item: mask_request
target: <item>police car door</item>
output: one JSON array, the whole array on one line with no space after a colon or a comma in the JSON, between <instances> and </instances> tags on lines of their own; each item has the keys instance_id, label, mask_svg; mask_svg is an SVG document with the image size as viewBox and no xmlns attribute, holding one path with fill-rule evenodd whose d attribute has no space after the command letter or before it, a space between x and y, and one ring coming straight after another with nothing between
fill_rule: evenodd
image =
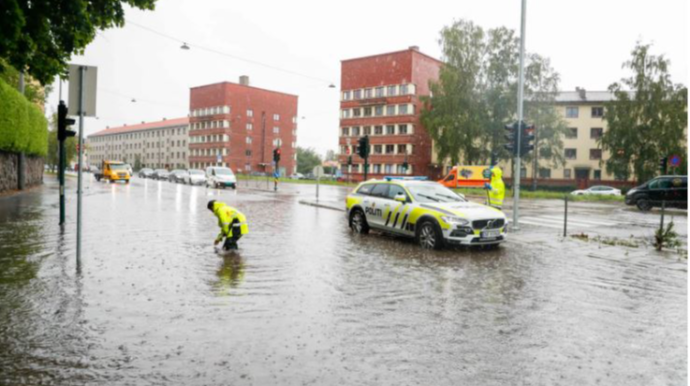
<instances>
[{"instance_id":1,"label":"police car door","mask_svg":"<svg viewBox=\"0 0 690 386\"><path fill-rule=\"evenodd\" d=\"M388 188L388 184L379 183L374 185L368 197L364 200L366 219L369 224L377 228L383 228L384 224L384 214L385 206L388 202L387 196Z\"/></svg>"},{"instance_id":2,"label":"police car door","mask_svg":"<svg viewBox=\"0 0 690 386\"><path fill-rule=\"evenodd\" d=\"M384 227L390 231L399 232L403 232L404 228L404 223L406 223L408 217L407 214L411 208L409 197L405 191L401 186L394 184L390 184L387 196L388 199L384 211ZM406 197L406 202L395 201L395 196L402 195Z\"/></svg>"}]
</instances>

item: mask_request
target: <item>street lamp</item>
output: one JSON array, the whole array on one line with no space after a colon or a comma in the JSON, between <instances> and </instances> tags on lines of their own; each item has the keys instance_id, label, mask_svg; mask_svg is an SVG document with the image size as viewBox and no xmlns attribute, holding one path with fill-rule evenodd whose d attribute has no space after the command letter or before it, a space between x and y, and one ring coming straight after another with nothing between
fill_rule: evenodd
<instances>
[{"instance_id":1,"label":"street lamp","mask_svg":"<svg viewBox=\"0 0 690 386\"><path fill-rule=\"evenodd\" d=\"M191 48L186 44L188 43L183 42L182 46L180 48L184 50L188 50Z\"/></svg>"}]
</instances>

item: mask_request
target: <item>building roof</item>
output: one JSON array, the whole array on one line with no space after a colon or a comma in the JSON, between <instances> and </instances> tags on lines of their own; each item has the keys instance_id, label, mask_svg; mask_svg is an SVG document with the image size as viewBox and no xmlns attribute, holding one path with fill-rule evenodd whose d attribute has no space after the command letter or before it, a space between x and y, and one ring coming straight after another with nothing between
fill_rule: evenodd
<instances>
[{"instance_id":1,"label":"building roof","mask_svg":"<svg viewBox=\"0 0 690 386\"><path fill-rule=\"evenodd\" d=\"M119 126L120 127L107 128L96 133L90 135L87 137L92 137L116 134L130 133L132 132L170 127L185 125L189 124L189 117L184 117L182 118L166 119L159 121L138 124Z\"/></svg>"},{"instance_id":2,"label":"building roof","mask_svg":"<svg viewBox=\"0 0 690 386\"><path fill-rule=\"evenodd\" d=\"M366 56L348 59L341 60L341 63L345 62L354 61L373 58L376 57L390 55L403 53L412 51L420 55L431 59L435 61L443 64L444 63L440 60L431 56L421 52L418 47L414 46L407 49L398 51L383 53Z\"/></svg>"},{"instance_id":3,"label":"building roof","mask_svg":"<svg viewBox=\"0 0 690 386\"><path fill-rule=\"evenodd\" d=\"M243 84L227 81L218 82L199 86L190 87L190 90L207 87L220 85L224 84L228 84L236 86L244 87L261 91L267 92L284 95L292 97L298 98L298 95L277 91Z\"/></svg>"}]
</instances>

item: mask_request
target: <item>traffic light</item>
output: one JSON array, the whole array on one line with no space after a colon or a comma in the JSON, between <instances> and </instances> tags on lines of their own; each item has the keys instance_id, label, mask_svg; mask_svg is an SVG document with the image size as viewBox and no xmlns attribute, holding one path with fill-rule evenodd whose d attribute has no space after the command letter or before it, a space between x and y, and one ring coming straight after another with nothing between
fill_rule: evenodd
<instances>
[{"instance_id":1,"label":"traffic light","mask_svg":"<svg viewBox=\"0 0 690 386\"><path fill-rule=\"evenodd\" d=\"M281 152L280 148L275 148L273 151L273 161L276 163L280 162Z\"/></svg>"},{"instance_id":2,"label":"traffic light","mask_svg":"<svg viewBox=\"0 0 690 386\"><path fill-rule=\"evenodd\" d=\"M667 171L668 157L664 157L659 160L660 171L662 175L668 174L667 173Z\"/></svg>"},{"instance_id":3,"label":"traffic light","mask_svg":"<svg viewBox=\"0 0 690 386\"><path fill-rule=\"evenodd\" d=\"M525 156L535 148L533 142L535 138L535 125L528 125L522 121L521 128L522 131L520 137L520 157Z\"/></svg>"},{"instance_id":4,"label":"traffic light","mask_svg":"<svg viewBox=\"0 0 690 386\"><path fill-rule=\"evenodd\" d=\"M68 107L61 100L58 106L58 131L57 136L59 141L63 141L70 137L75 136L76 132L66 129L75 123L75 119L67 118Z\"/></svg>"},{"instance_id":5,"label":"traffic light","mask_svg":"<svg viewBox=\"0 0 690 386\"><path fill-rule=\"evenodd\" d=\"M368 136L364 136L359 138L357 151L359 156L364 159L368 158L369 152L369 140Z\"/></svg>"},{"instance_id":6,"label":"traffic light","mask_svg":"<svg viewBox=\"0 0 690 386\"><path fill-rule=\"evenodd\" d=\"M517 149L517 122L511 124L505 125L504 129L508 132L505 135L507 142L504 146L505 149L509 151L511 155L516 155Z\"/></svg>"}]
</instances>

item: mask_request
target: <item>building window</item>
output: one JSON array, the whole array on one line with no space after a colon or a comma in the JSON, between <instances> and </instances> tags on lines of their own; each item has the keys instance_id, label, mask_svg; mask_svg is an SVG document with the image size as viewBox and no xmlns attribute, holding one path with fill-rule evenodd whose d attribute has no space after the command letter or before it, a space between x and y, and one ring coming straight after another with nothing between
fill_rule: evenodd
<instances>
[{"instance_id":1,"label":"building window","mask_svg":"<svg viewBox=\"0 0 690 386\"><path fill-rule=\"evenodd\" d=\"M377 87L375 90L375 94L377 98L380 98L384 96L384 87Z\"/></svg>"},{"instance_id":2,"label":"building window","mask_svg":"<svg viewBox=\"0 0 690 386\"><path fill-rule=\"evenodd\" d=\"M252 152L252 151L248 149L246 150L245 151L245 155L247 156L251 156Z\"/></svg>"},{"instance_id":3,"label":"building window","mask_svg":"<svg viewBox=\"0 0 690 386\"><path fill-rule=\"evenodd\" d=\"M342 112L342 117L345 118L349 118L350 116L350 110L348 109L343 109Z\"/></svg>"},{"instance_id":4,"label":"building window","mask_svg":"<svg viewBox=\"0 0 690 386\"><path fill-rule=\"evenodd\" d=\"M399 144L398 146L397 144L398 151L396 151L400 154L406 154L407 149L407 145L403 144Z\"/></svg>"},{"instance_id":5,"label":"building window","mask_svg":"<svg viewBox=\"0 0 690 386\"><path fill-rule=\"evenodd\" d=\"M372 89L365 89L364 94L364 98L366 99L370 99L372 96Z\"/></svg>"},{"instance_id":6,"label":"building window","mask_svg":"<svg viewBox=\"0 0 690 386\"><path fill-rule=\"evenodd\" d=\"M551 178L551 169L544 168L540 168L539 171L539 178Z\"/></svg>"},{"instance_id":7,"label":"building window","mask_svg":"<svg viewBox=\"0 0 690 386\"><path fill-rule=\"evenodd\" d=\"M361 99L361 90L354 90L353 93L353 99L357 100L360 99Z\"/></svg>"},{"instance_id":8,"label":"building window","mask_svg":"<svg viewBox=\"0 0 690 386\"><path fill-rule=\"evenodd\" d=\"M394 116L395 114L395 105L390 105L386 107L386 115L390 116Z\"/></svg>"},{"instance_id":9,"label":"building window","mask_svg":"<svg viewBox=\"0 0 690 386\"><path fill-rule=\"evenodd\" d=\"M398 115L403 115L408 114L408 105L398 105Z\"/></svg>"},{"instance_id":10,"label":"building window","mask_svg":"<svg viewBox=\"0 0 690 386\"><path fill-rule=\"evenodd\" d=\"M590 149L590 160L601 160L602 158L602 150L600 149Z\"/></svg>"},{"instance_id":11,"label":"building window","mask_svg":"<svg viewBox=\"0 0 690 386\"><path fill-rule=\"evenodd\" d=\"M406 84L402 85L400 85L400 95L407 95L408 93L408 85Z\"/></svg>"},{"instance_id":12,"label":"building window","mask_svg":"<svg viewBox=\"0 0 690 386\"><path fill-rule=\"evenodd\" d=\"M401 125L398 125L398 133L402 135L407 134L408 134L407 127L406 123Z\"/></svg>"},{"instance_id":13,"label":"building window","mask_svg":"<svg viewBox=\"0 0 690 386\"><path fill-rule=\"evenodd\" d=\"M374 145L374 154L382 154L382 145Z\"/></svg>"},{"instance_id":14,"label":"building window","mask_svg":"<svg viewBox=\"0 0 690 386\"><path fill-rule=\"evenodd\" d=\"M386 133L387 135L391 135L395 134L395 126L393 125L387 125L386 128Z\"/></svg>"},{"instance_id":15,"label":"building window","mask_svg":"<svg viewBox=\"0 0 690 386\"><path fill-rule=\"evenodd\" d=\"M579 108L575 106L576 107L568 106L570 107L566 107L566 118L578 118L579 114Z\"/></svg>"},{"instance_id":16,"label":"building window","mask_svg":"<svg viewBox=\"0 0 690 386\"><path fill-rule=\"evenodd\" d=\"M375 106L374 110L375 116L382 116L383 114L383 106Z\"/></svg>"},{"instance_id":17,"label":"building window","mask_svg":"<svg viewBox=\"0 0 690 386\"><path fill-rule=\"evenodd\" d=\"M569 179L572 178L571 175L571 169L564 169L564 174L563 174L565 179Z\"/></svg>"},{"instance_id":18,"label":"building window","mask_svg":"<svg viewBox=\"0 0 690 386\"><path fill-rule=\"evenodd\" d=\"M570 139L574 139L577 138L578 130L577 128L568 128L566 132L566 138Z\"/></svg>"},{"instance_id":19,"label":"building window","mask_svg":"<svg viewBox=\"0 0 690 386\"><path fill-rule=\"evenodd\" d=\"M253 124L251 123L247 123L246 125L246 129L249 130L253 130Z\"/></svg>"},{"instance_id":20,"label":"building window","mask_svg":"<svg viewBox=\"0 0 690 386\"><path fill-rule=\"evenodd\" d=\"M388 154L394 154L395 150L395 145L386 145L385 149L385 153Z\"/></svg>"},{"instance_id":21,"label":"building window","mask_svg":"<svg viewBox=\"0 0 690 386\"><path fill-rule=\"evenodd\" d=\"M365 126L364 129L364 135L371 135L371 126Z\"/></svg>"},{"instance_id":22,"label":"building window","mask_svg":"<svg viewBox=\"0 0 690 386\"><path fill-rule=\"evenodd\" d=\"M349 136L349 128L347 127L343 127L342 130L342 136Z\"/></svg>"},{"instance_id":23,"label":"building window","mask_svg":"<svg viewBox=\"0 0 690 386\"><path fill-rule=\"evenodd\" d=\"M246 112L247 117L253 117L253 110L249 109Z\"/></svg>"},{"instance_id":24,"label":"building window","mask_svg":"<svg viewBox=\"0 0 690 386\"><path fill-rule=\"evenodd\" d=\"M569 159L573 160L577 158L577 149L567 148L565 149L564 150L564 154L566 159Z\"/></svg>"},{"instance_id":25,"label":"building window","mask_svg":"<svg viewBox=\"0 0 690 386\"><path fill-rule=\"evenodd\" d=\"M599 118L603 117L603 107L592 107L591 110L591 117L594 118Z\"/></svg>"},{"instance_id":26,"label":"building window","mask_svg":"<svg viewBox=\"0 0 690 386\"><path fill-rule=\"evenodd\" d=\"M388 164L386 164L384 168L386 174L392 174L394 171L394 165Z\"/></svg>"},{"instance_id":27,"label":"building window","mask_svg":"<svg viewBox=\"0 0 690 386\"><path fill-rule=\"evenodd\" d=\"M387 95L389 96L393 96L397 95L397 86L393 85L394 86L388 86L387 91Z\"/></svg>"},{"instance_id":28,"label":"building window","mask_svg":"<svg viewBox=\"0 0 690 386\"><path fill-rule=\"evenodd\" d=\"M279 127L274 127L273 129L273 133L278 134L280 131Z\"/></svg>"},{"instance_id":29,"label":"building window","mask_svg":"<svg viewBox=\"0 0 690 386\"><path fill-rule=\"evenodd\" d=\"M381 172L381 165L379 164L374 164L373 167L373 173L375 173L380 174Z\"/></svg>"},{"instance_id":30,"label":"building window","mask_svg":"<svg viewBox=\"0 0 690 386\"><path fill-rule=\"evenodd\" d=\"M382 135L383 133L383 126L375 126L374 129L374 135Z\"/></svg>"},{"instance_id":31,"label":"building window","mask_svg":"<svg viewBox=\"0 0 690 386\"><path fill-rule=\"evenodd\" d=\"M351 91L344 91L343 94L343 99L346 100L350 100L351 93L349 92Z\"/></svg>"},{"instance_id":32,"label":"building window","mask_svg":"<svg viewBox=\"0 0 690 386\"><path fill-rule=\"evenodd\" d=\"M252 144L252 138L250 137L246 137L246 143L248 144Z\"/></svg>"},{"instance_id":33,"label":"building window","mask_svg":"<svg viewBox=\"0 0 690 386\"><path fill-rule=\"evenodd\" d=\"M372 114L372 108L370 107L365 107L363 110L364 114L362 114L366 117L370 117Z\"/></svg>"},{"instance_id":34,"label":"building window","mask_svg":"<svg viewBox=\"0 0 690 386\"><path fill-rule=\"evenodd\" d=\"M597 180L601 180L601 170L594 170L593 175L593 179Z\"/></svg>"},{"instance_id":35,"label":"building window","mask_svg":"<svg viewBox=\"0 0 690 386\"><path fill-rule=\"evenodd\" d=\"M361 109L359 108L354 108L353 111L353 115L354 117L358 117L361 116Z\"/></svg>"},{"instance_id":36,"label":"building window","mask_svg":"<svg viewBox=\"0 0 690 386\"><path fill-rule=\"evenodd\" d=\"M594 139L598 139L602 137L603 133L603 128L591 128L590 131L590 138Z\"/></svg>"},{"instance_id":37,"label":"building window","mask_svg":"<svg viewBox=\"0 0 690 386\"><path fill-rule=\"evenodd\" d=\"M360 134L360 127L356 126L358 127L354 127L353 126L351 135L354 136L359 136Z\"/></svg>"}]
</instances>

